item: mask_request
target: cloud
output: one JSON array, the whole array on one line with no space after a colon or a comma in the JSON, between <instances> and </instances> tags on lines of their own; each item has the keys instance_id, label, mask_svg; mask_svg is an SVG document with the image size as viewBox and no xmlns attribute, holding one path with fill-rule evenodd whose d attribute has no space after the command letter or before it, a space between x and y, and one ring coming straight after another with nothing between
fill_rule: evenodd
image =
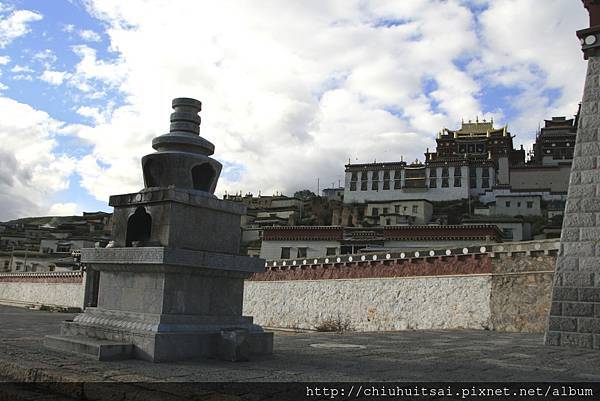
<instances>
[{"instance_id":1,"label":"cloud","mask_svg":"<svg viewBox=\"0 0 600 401\"><path fill-rule=\"evenodd\" d=\"M18 10L13 12L9 15L0 19L0 48L4 48L17 38L30 32L29 24L32 22L38 21L42 19L42 15L28 10Z\"/></svg>"},{"instance_id":2,"label":"cloud","mask_svg":"<svg viewBox=\"0 0 600 401\"><path fill-rule=\"evenodd\" d=\"M0 221L26 216L46 215L50 207L49 200L53 194L69 187L69 178L76 166L76 162L72 157L56 155L54 151L56 144L55 136L62 132L65 125L49 117L47 113L35 109L30 106L5 97L0 97L0 113L3 117L0 121L0 141L3 145L0 154L0 207Z\"/></svg>"},{"instance_id":3,"label":"cloud","mask_svg":"<svg viewBox=\"0 0 600 401\"><path fill-rule=\"evenodd\" d=\"M0 65L5 65L9 63L11 59L10 58L9 56L0 56Z\"/></svg>"},{"instance_id":4,"label":"cloud","mask_svg":"<svg viewBox=\"0 0 600 401\"><path fill-rule=\"evenodd\" d=\"M67 203L56 203L51 205L48 212L49 216L68 216L81 215L82 211L77 203L69 202Z\"/></svg>"},{"instance_id":5,"label":"cloud","mask_svg":"<svg viewBox=\"0 0 600 401\"><path fill-rule=\"evenodd\" d=\"M9 89L8 88L8 86L7 86L1 82L0 83L0 91L3 90Z\"/></svg>"},{"instance_id":6,"label":"cloud","mask_svg":"<svg viewBox=\"0 0 600 401\"><path fill-rule=\"evenodd\" d=\"M47 70L43 72L43 73L40 77L40 79L49 83L53 85L61 85L65 79L69 77L71 75L65 72Z\"/></svg>"},{"instance_id":7,"label":"cloud","mask_svg":"<svg viewBox=\"0 0 600 401\"><path fill-rule=\"evenodd\" d=\"M38 52L33 55L33 59L39 62L47 69L51 69L52 65L56 62L58 58L57 57L51 49L45 49L43 50Z\"/></svg>"},{"instance_id":8,"label":"cloud","mask_svg":"<svg viewBox=\"0 0 600 401\"><path fill-rule=\"evenodd\" d=\"M75 30L75 26L72 24L65 24L62 30L65 32L70 33L74 31Z\"/></svg>"},{"instance_id":9,"label":"cloud","mask_svg":"<svg viewBox=\"0 0 600 401\"><path fill-rule=\"evenodd\" d=\"M101 36L97 33L91 30L81 30L80 32L79 30L79 35L83 40L91 42L100 42L101 40Z\"/></svg>"},{"instance_id":10,"label":"cloud","mask_svg":"<svg viewBox=\"0 0 600 401\"><path fill-rule=\"evenodd\" d=\"M111 194L138 191L142 186L140 157L152 151L151 138L168 131L171 98L182 96L196 97L203 101L201 134L216 145L215 157L226 165L216 193L243 191L292 193L301 188L316 190L316 184L343 181L344 163L355 162L389 161L422 159L425 148L434 146L435 133L444 127L456 128L462 118L493 117L498 125L506 123L519 140L542 118L574 112L581 95L585 65L572 32L586 25L585 10L575 11L566 1L548 0L543 9L535 8L536 0L448 1L419 0L400 2L350 0L308 1L301 4L269 2L259 6L227 0L212 8L201 2L179 3L104 0L84 2L91 14L105 23L110 45L108 54L83 44L71 48L79 60L72 69L45 68L46 82L64 84L85 94L86 103L72 109L94 125L56 128L89 144L91 152L77 160L63 160L47 151L59 171L57 188L64 188L70 171L81 176L80 186L102 202ZM509 93L505 99L484 100L494 93ZM102 100L117 94L118 106ZM51 130L39 142L52 140Z\"/></svg>"},{"instance_id":11,"label":"cloud","mask_svg":"<svg viewBox=\"0 0 600 401\"><path fill-rule=\"evenodd\" d=\"M34 70L27 66L15 65L10 71L14 73L20 73L25 72L30 73L34 72Z\"/></svg>"}]
</instances>

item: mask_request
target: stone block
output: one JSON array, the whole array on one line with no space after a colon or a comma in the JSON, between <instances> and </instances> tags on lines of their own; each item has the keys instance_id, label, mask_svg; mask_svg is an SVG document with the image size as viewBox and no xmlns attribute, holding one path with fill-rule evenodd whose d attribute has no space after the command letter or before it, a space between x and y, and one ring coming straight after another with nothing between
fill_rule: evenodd
<instances>
[{"instance_id":1,"label":"stone block","mask_svg":"<svg viewBox=\"0 0 600 401\"><path fill-rule=\"evenodd\" d=\"M586 348L592 348L593 342L593 338L592 334L582 333L578 333L562 332L560 338L560 345L577 347Z\"/></svg>"},{"instance_id":2,"label":"stone block","mask_svg":"<svg viewBox=\"0 0 600 401\"><path fill-rule=\"evenodd\" d=\"M579 241L580 239L580 229L578 228L566 228L562 230L561 235L561 240L565 241L566 242L570 242Z\"/></svg>"},{"instance_id":3,"label":"stone block","mask_svg":"<svg viewBox=\"0 0 600 401\"><path fill-rule=\"evenodd\" d=\"M567 228L568 227L592 227L596 225L596 218L594 213L566 213L564 219L563 223L563 227Z\"/></svg>"},{"instance_id":4,"label":"stone block","mask_svg":"<svg viewBox=\"0 0 600 401\"><path fill-rule=\"evenodd\" d=\"M600 175L599 175L597 170L593 169L591 170L581 171L581 183L584 184L588 184L592 185L595 184L600 183Z\"/></svg>"},{"instance_id":5,"label":"stone block","mask_svg":"<svg viewBox=\"0 0 600 401\"><path fill-rule=\"evenodd\" d=\"M81 336L46 336L44 339L44 344L46 347L58 350L84 354L94 357L99 360L103 361L129 359L132 355L133 347L131 343L118 342Z\"/></svg>"},{"instance_id":6,"label":"stone block","mask_svg":"<svg viewBox=\"0 0 600 401\"><path fill-rule=\"evenodd\" d=\"M547 331L545 335L545 341L544 341L546 345L559 346L560 344L561 333L559 332L551 331Z\"/></svg>"},{"instance_id":7,"label":"stone block","mask_svg":"<svg viewBox=\"0 0 600 401\"><path fill-rule=\"evenodd\" d=\"M594 317L594 304L590 303L576 302L563 302L563 311L562 315L565 317Z\"/></svg>"},{"instance_id":8,"label":"stone block","mask_svg":"<svg viewBox=\"0 0 600 401\"><path fill-rule=\"evenodd\" d=\"M595 282L595 277L594 273L584 272L567 272L563 273L560 273L562 277L562 285L565 287L593 287Z\"/></svg>"},{"instance_id":9,"label":"stone block","mask_svg":"<svg viewBox=\"0 0 600 401\"><path fill-rule=\"evenodd\" d=\"M600 212L600 201L599 199L591 198L583 198L585 199L580 199L579 204L579 210L583 211L584 212ZM593 239L600 238L600 237L597 237Z\"/></svg>"},{"instance_id":10,"label":"stone block","mask_svg":"<svg viewBox=\"0 0 600 401\"><path fill-rule=\"evenodd\" d=\"M600 319L596 318L577 318L577 331L581 333L589 333L600 334Z\"/></svg>"},{"instance_id":11,"label":"stone block","mask_svg":"<svg viewBox=\"0 0 600 401\"><path fill-rule=\"evenodd\" d=\"M561 244L563 247L563 256L594 256L594 242L589 241L587 242L577 242Z\"/></svg>"},{"instance_id":12,"label":"stone block","mask_svg":"<svg viewBox=\"0 0 600 401\"><path fill-rule=\"evenodd\" d=\"M589 257L581 257L579 261L579 270L582 271L595 271L600 272L600 256L593 256Z\"/></svg>"},{"instance_id":13,"label":"stone block","mask_svg":"<svg viewBox=\"0 0 600 401\"><path fill-rule=\"evenodd\" d=\"M553 299L556 301L578 301L578 289L569 287L555 287L553 293Z\"/></svg>"},{"instance_id":14,"label":"stone block","mask_svg":"<svg viewBox=\"0 0 600 401\"><path fill-rule=\"evenodd\" d=\"M232 329L228 330L222 330L220 333L218 348L218 355L219 359L235 362L236 361L248 361L250 354L250 346L248 340L247 341L248 334L246 330L236 329Z\"/></svg>"},{"instance_id":15,"label":"stone block","mask_svg":"<svg viewBox=\"0 0 600 401\"><path fill-rule=\"evenodd\" d=\"M549 331L572 332L577 332L577 318L552 317L552 315L549 319Z\"/></svg>"},{"instance_id":16,"label":"stone block","mask_svg":"<svg viewBox=\"0 0 600 401\"><path fill-rule=\"evenodd\" d=\"M560 316L562 313L562 303L558 302L553 302L551 303L550 312L550 316Z\"/></svg>"},{"instance_id":17,"label":"stone block","mask_svg":"<svg viewBox=\"0 0 600 401\"><path fill-rule=\"evenodd\" d=\"M593 334L593 349L600 349L600 334Z\"/></svg>"},{"instance_id":18,"label":"stone block","mask_svg":"<svg viewBox=\"0 0 600 401\"><path fill-rule=\"evenodd\" d=\"M573 171L582 171L595 169L597 165L596 161L597 161L595 156L581 156L574 159L573 164L573 168L572 166ZM583 155L583 151L582 149L582 153Z\"/></svg>"},{"instance_id":19,"label":"stone block","mask_svg":"<svg viewBox=\"0 0 600 401\"><path fill-rule=\"evenodd\" d=\"M569 256L560 256L557 258L556 269L557 272L574 271L578 270L579 263L579 259L577 257ZM567 284L561 284L566 285Z\"/></svg>"},{"instance_id":20,"label":"stone block","mask_svg":"<svg viewBox=\"0 0 600 401\"><path fill-rule=\"evenodd\" d=\"M578 289L579 295L579 301L586 302L600 302L600 288L580 288Z\"/></svg>"},{"instance_id":21,"label":"stone block","mask_svg":"<svg viewBox=\"0 0 600 401\"><path fill-rule=\"evenodd\" d=\"M579 198L592 197L596 195L595 187L589 185L573 184L575 185L570 185L568 189L569 193L569 199L575 198Z\"/></svg>"}]
</instances>

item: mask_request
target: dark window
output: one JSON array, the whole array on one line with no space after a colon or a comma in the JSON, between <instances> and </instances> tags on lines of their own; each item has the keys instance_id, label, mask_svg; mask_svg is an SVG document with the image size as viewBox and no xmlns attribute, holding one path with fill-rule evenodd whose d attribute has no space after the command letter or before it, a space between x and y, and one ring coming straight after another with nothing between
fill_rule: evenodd
<instances>
[{"instance_id":1,"label":"dark window","mask_svg":"<svg viewBox=\"0 0 600 401\"><path fill-rule=\"evenodd\" d=\"M388 214L388 208L383 208L382 212L384 215Z\"/></svg>"},{"instance_id":2,"label":"dark window","mask_svg":"<svg viewBox=\"0 0 600 401\"><path fill-rule=\"evenodd\" d=\"M126 247L131 247L134 242L142 243L149 240L151 235L152 217L146 212L145 208L140 206L136 210L134 214L129 217L128 222L126 236Z\"/></svg>"},{"instance_id":3,"label":"dark window","mask_svg":"<svg viewBox=\"0 0 600 401\"><path fill-rule=\"evenodd\" d=\"M437 179L435 178L431 178L429 183L429 187L432 188L436 188L437 184ZM446 181L447 183L447 180Z\"/></svg>"},{"instance_id":4,"label":"dark window","mask_svg":"<svg viewBox=\"0 0 600 401\"><path fill-rule=\"evenodd\" d=\"M502 228L503 236L506 239L512 239L513 237L513 229L508 228L504 228L503 230Z\"/></svg>"},{"instance_id":5,"label":"dark window","mask_svg":"<svg viewBox=\"0 0 600 401\"><path fill-rule=\"evenodd\" d=\"M307 256L307 248L305 247L299 247L297 250L297 257L299 258L303 258Z\"/></svg>"},{"instance_id":6,"label":"dark window","mask_svg":"<svg viewBox=\"0 0 600 401\"><path fill-rule=\"evenodd\" d=\"M469 168L470 188L476 188L477 186L477 182L476 167L473 166Z\"/></svg>"},{"instance_id":7,"label":"dark window","mask_svg":"<svg viewBox=\"0 0 600 401\"><path fill-rule=\"evenodd\" d=\"M282 247L281 250L281 259L289 259L290 257L290 247Z\"/></svg>"},{"instance_id":8,"label":"dark window","mask_svg":"<svg viewBox=\"0 0 600 401\"><path fill-rule=\"evenodd\" d=\"M386 225L391 225L391 219L387 218L389 219L386 219Z\"/></svg>"},{"instance_id":9,"label":"dark window","mask_svg":"<svg viewBox=\"0 0 600 401\"><path fill-rule=\"evenodd\" d=\"M372 211L372 216L378 216L379 214L379 209L377 208L373 208Z\"/></svg>"},{"instance_id":10,"label":"dark window","mask_svg":"<svg viewBox=\"0 0 600 401\"><path fill-rule=\"evenodd\" d=\"M511 206L511 202L510 201L506 201L505 204L506 207L510 207Z\"/></svg>"},{"instance_id":11,"label":"dark window","mask_svg":"<svg viewBox=\"0 0 600 401\"><path fill-rule=\"evenodd\" d=\"M352 172L351 174L350 187L350 191L356 191L358 178L357 176L357 172Z\"/></svg>"},{"instance_id":12,"label":"dark window","mask_svg":"<svg viewBox=\"0 0 600 401\"><path fill-rule=\"evenodd\" d=\"M395 205L394 207L395 211L395 213L399 213L400 211L400 207L399 205Z\"/></svg>"},{"instance_id":13,"label":"dark window","mask_svg":"<svg viewBox=\"0 0 600 401\"><path fill-rule=\"evenodd\" d=\"M462 185L462 178L461 171L460 167L455 167L454 172L454 187L461 187Z\"/></svg>"},{"instance_id":14,"label":"dark window","mask_svg":"<svg viewBox=\"0 0 600 401\"><path fill-rule=\"evenodd\" d=\"M401 189L401 170L396 170L394 176L394 189Z\"/></svg>"},{"instance_id":15,"label":"dark window","mask_svg":"<svg viewBox=\"0 0 600 401\"><path fill-rule=\"evenodd\" d=\"M521 207L521 202L517 202L517 207L521 208L519 207Z\"/></svg>"},{"instance_id":16,"label":"dark window","mask_svg":"<svg viewBox=\"0 0 600 401\"><path fill-rule=\"evenodd\" d=\"M327 247L326 250L326 256L330 256L338 254L337 253L337 248L335 247Z\"/></svg>"},{"instance_id":17,"label":"dark window","mask_svg":"<svg viewBox=\"0 0 600 401\"><path fill-rule=\"evenodd\" d=\"M533 201L527 201L526 206L528 208L533 208Z\"/></svg>"},{"instance_id":18,"label":"dark window","mask_svg":"<svg viewBox=\"0 0 600 401\"><path fill-rule=\"evenodd\" d=\"M412 213L418 213L418 207L417 205L413 205L412 208Z\"/></svg>"},{"instance_id":19,"label":"dark window","mask_svg":"<svg viewBox=\"0 0 600 401\"><path fill-rule=\"evenodd\" d=\"M367 172L362 172L361 175L361 191L365 191L368 189L367 184L368 186L368 181Z\"/></svg>"},{"instance_id":20,"label":"dark window","mask_svg":"<svg viewBox=\"0 0 600 401\"><path fill-rule=\"evenodd\" d=\"M448 167L443 167L442 170L442 187L446 188L449 187L449 171Z\"/></svg>"},{"instance_id":21,"label":"dark window","mask_svg":"<svg viewBox=\"0 0 600 401\"><path fill-rule=\"evenodd\" d=\"M379 184L379 172L377 171L373 171L372 174L372 190L378 190Z\"/></svg>"},{"instance_id":22,"label":"dark window","mask_svg":"<svg viewBox=\"0 0 600 401\"><path fill-rule=\"evenodd\" d=\"M192 176L193 186L194 189L209 192L215 173L214 168L207 163L205 163L200 165L193 167L191 172Z\"/></svg>"},{"instance_id":23,"label":"dark window","mask_svg":"<svg viewBox=\"0 0 600 401\"><path fill-rule=\"evenodd\" d=\"M489 188L489 169L486 167L485 166L482 170L482 188Z\"/></svg>"},{"instance_id":24,"label":"dark window","mask_svg":"<svg viewBox=\"0 0 600 401\"><path fill-rule=\"evenodd\" d=\"M388 190L390 189L390 185L389 181L390 177L389 170L385 170L383 176L383 190Z\"/></svg>"}]
</instances>

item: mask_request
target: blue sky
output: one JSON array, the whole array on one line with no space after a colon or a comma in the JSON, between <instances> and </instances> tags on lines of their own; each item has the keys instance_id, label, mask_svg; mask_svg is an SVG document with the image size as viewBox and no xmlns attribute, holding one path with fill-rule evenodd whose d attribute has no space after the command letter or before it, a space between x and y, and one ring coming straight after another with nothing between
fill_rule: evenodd
<instances>
[{"instance_id":1,"label":"blue sky","mask_svg":"<svg viewBox=\"0 0 600 401\"><path fill-rule=\"evenodd\" d=\"M421 158L426 147L434 148L435 133L445 127L457 129L461 119L492 118L518 136L515 143L530 147L538 126L546 117L575 114L581 95L585 68L574 31L588 26L585 9L569 0L547 0L542 10L536 0L416 0L408 2L351 1L309 1L297 4L266 2L259 7L228 0L219 3L97 0L0 0L0 139L5 145L0 154L0 221L28 215L68 214L110 209L107 205L108 195L141 189L140 157L151 152L150 139L167 131L171 97L188 96L203 100L201 133L216 145L216 157L225 166L216 192L290 193L302 189L343 179L343 166L349 159L361 162Z\"/></svg>"}]
</instances>

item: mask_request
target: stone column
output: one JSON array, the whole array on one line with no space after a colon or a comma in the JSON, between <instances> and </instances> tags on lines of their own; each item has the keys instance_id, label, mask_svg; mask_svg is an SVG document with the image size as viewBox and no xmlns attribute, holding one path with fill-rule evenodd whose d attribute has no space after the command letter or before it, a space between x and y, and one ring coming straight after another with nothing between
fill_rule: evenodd
<instances>
[{"instance_id":1,"label":"stone column","mask_svg":"<svg viewBox=\"0 0 600 401\"><path fill-rule=\"evenodd\" d=\"M564 217L560 249L557 261L548 328L545 339L546 344L600 349L600 116L598 108L600 103L600 39L599 2L587 0L583 2L590 13L592 27L577 32L583 46L584 56L588 61L588 67L577 133L574 157L570 178L568 194Z\"/></svg>"}]
</instances>

